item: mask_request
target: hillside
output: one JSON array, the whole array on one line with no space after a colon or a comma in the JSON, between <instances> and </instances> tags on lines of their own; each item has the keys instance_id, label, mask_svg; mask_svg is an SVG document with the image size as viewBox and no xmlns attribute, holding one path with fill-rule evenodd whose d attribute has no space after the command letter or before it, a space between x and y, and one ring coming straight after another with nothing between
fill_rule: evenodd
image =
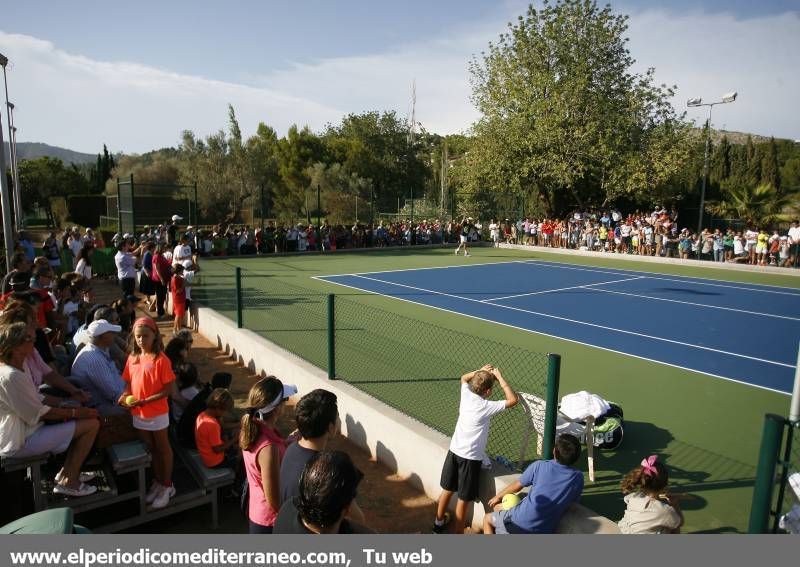
<instances>
[{"instance_id":1,"label":"hillside","mask_svg":"<svg viewBox=\"0 0 800 567\"><path fill-rule=\"evenodd\" d=\"M42 143L18 142L17 145L18 157L18 161L29 159L35 159L40 157L47 156L60 159L66 163L82 164L95 162L97 158L96 154L91 154L83 153ZM6 163L9 164L9 149L7 141L3 148L5 153Z\"/></svg>"}]
</instances>

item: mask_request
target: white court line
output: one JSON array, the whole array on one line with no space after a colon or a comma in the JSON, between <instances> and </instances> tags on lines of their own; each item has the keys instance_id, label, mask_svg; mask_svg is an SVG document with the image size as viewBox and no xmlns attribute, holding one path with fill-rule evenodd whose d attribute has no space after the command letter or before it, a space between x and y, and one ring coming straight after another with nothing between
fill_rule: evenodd
<instances>
[{"instance_id":1,"label":"white court line","mask_svg":"<svg viewBox=\"0 0 800 567\"><path fill-rule=\"evenodd\" d=\"M702 308L717 309L759 316L789 320L794 321L800 321L800 318L753 311L693 302L663 298L625 292L603 289L593 289L592 291L635 297L658 301L662 301L697 306Z\"/></svg>"},{"instance_id":2,"label":"white court line","mask_svg":"<svg viewBox=\"0 0 800 567\"><path fill-rule=\"evenodd\" d=\"M638 273L647 274L648 279L654 279L659 280L718 287L744 290L752 292L767 293L786 295L800 298L800 289L795 292L773 290L742 286L730 285L719 282L724 280L713 280L709 278L700 278L693 276L678 276L675 278L664 277L662 273L610 268L617 271L613 272L589 267L580 267L572 265L562 265L563 263L539 260L526 260L517 262L533 265L563 269L594 272L606 274L621 275L620 272L634 274ZM783 289L794 289L781 286L776 286L768 284L751 284L754 285L772 287ZM709 281L690 281L692 279Z\"/></svg>"},{"instance_id":3,"label":"white court line","mask_svg":"<svg viewBox=\"0 0 800 567\"><path fill-rule=\"evenodd\" d=\"M456 268L472 268L476 267L502 264L525 263L523 260L504 260L506 261L489 262L460 264L462 265L435 266L416 268L395 269L389 270L354 273L328 274L321 276L311 276L312 279L316 279L332 277L347 276L355 276L364 274L368 275L389 273L406 272L447 269Z\"/></svg>"},{"instance_id":4,"label":"white court line","mask_svg":"<svg viewBox=\"0 0 800 567\"><path fill-rule=\"evenodd\" d=\"M533 292L481 300L484 303L490 303L496 301L520 297L552 293L574 289L588 288L594 286L631 281L645 278L647 276L640 276L636 277L590 284L579 285Z\"/></svg>"},{"instance_id":5,"label":"white court line","mask_svg":"<svg viewBox=\"0 0 800 567\"><path fill-rule=\"evenodd\" d=\"M382 297L409 303L455 315L461 316L522 331L592 348L637 359L699 374L746 386L753 387L790 397L790 393L764 386L696 369L621 351L565 337L506 323L469 314L400 297L385 294L364 288L325 279L333 276L312 276L313 279Z\"/></svg>"},{"instance_id":6,"label":"white court line","mask_svg":"<svg viewBox=\"0 0 800 567\"><path fill-rule=\"evenodd\" d=\"M572 319L535 311L500 304L484 303L483 301L447 293L387 281L360 275L355 275L355 277L415 290L427 293L445 296L500 308L537 315L544 317L616 332L687 347L731 356L794 369L795 365L760 358L684 342L611 327Z\"/></svg>"}]
</instances>

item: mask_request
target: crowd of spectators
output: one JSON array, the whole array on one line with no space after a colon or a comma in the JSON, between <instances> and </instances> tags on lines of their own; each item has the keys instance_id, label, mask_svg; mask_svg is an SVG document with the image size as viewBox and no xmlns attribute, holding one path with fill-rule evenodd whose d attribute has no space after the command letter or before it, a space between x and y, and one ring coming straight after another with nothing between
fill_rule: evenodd
<instances>
[{"instance_id":1,"label":"crowd of spectators","mask_svg":"<svg viewBox=\"0 0 800 567\"><path fill-rule=\"evenodd\" d=\"M638 211L625 215L616 210L592 211L575 211L569 217L561 219L529 217L515 220L491 221L490 238L496 243L504 242L510 244L580 250L602 253L689 259L716 262L731 262L763 266L797 267L800 260L800 223L795 220L787 230L769 229L765 227L748 226L743 231L732 228L703 229L698 233L679 223L677 214L662 207L657 207L651 212Z\"/></svg>"}]
</instances>

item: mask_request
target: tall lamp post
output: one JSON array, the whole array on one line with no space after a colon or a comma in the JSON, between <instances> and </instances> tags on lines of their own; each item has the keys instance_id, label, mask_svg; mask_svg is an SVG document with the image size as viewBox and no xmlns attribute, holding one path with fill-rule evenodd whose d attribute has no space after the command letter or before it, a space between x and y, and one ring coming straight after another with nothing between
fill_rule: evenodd
<instances>
[{"instance_id":1,"label":"tall lamp post","mask_svg":"<svg viewBox=\"0 0 800 567\"><path fill-rule=\"evenodd\" d=\"M705 146L704 159L704 169L702 182L701 196L698 217L698 223L697 234L699 235L702 230L705 200L706 186L708 174L708 159L710 140L710 124L711 112L714 105L730 103L734 102L738 96L737 92L733 91L723 95L721 100L709 103L703 103L701 98L692 98L687 101L687 107L700 107L704 106L708 107L708 115L706 123L706 129L707 133Z\"/></svg>"},{"instance_id":2,"label":"tall lamp post","mask_svg":"<svg viewBox=\"0 0 800 567\"><path fill-rule=\"evenodd\" d=\"M2 131L2 125L0 122L0 204L2 208L3 232L6 263L6 268L10 271L11 263L11 258L14 247L14 241L12 220L11 213L11 204L9 194L9 190L6 173L5 155ZM5 70L8 60L4 55L0 54L0 66L2 66L5 74Z\"/></svg>"}]
</instances>

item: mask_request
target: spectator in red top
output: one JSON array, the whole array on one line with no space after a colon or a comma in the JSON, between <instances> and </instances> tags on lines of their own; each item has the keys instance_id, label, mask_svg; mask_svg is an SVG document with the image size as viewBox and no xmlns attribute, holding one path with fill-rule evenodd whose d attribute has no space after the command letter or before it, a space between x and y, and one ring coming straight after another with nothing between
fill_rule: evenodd
<instances>
[{"instance_id":1,"label":"spectator in red top","mask_svg":"<svg viewBox=\"0 0 800 567\"><path fill-rule=\"evenodd\" d=\"M183 265L179 264L174 267L174 274L172 277L170 286L173 312L174 317L173 324L173 334L177 334L181 330L186 311L186 293L185 280L183 275L184 269Z\"/></svg>"},{"instance_id":2,"label":"spectator in red top","mask_svg":"<svg viewBox=\"0 0 800 567\"><path fill-rule=\"evenodd\" d=\"M165 303L168 286L172 275L172 268L170 263L164 255L164 244L159 243L153 256L152 264L151 279L154 285L156 296L156 308L158 317L162 317L165 313Z\"/></svg>"}]
</instances>

